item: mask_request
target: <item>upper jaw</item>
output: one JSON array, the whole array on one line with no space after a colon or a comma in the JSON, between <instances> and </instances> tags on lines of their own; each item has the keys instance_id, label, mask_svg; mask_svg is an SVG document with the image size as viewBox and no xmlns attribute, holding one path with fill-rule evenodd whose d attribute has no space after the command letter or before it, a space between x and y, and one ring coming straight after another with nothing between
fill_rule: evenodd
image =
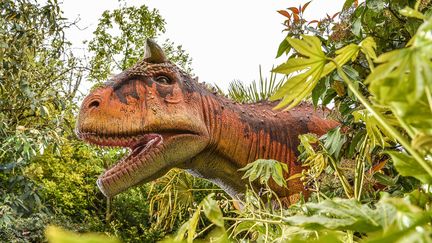
<instances>
[{"instance_id":1,"label":"upper jaw","mask_svg":"<svg viewBox=\"0 0 432 243\"><path fill-rule=\"evenodd\" d=\"M108 135L100 134L89 132L76 132L79 138L88 142L96 145L106 147L104 146L111 147L127 147L133 149L141 143L147 141L157 135L162 136L155 133L146 133L135 135Z\"/></svg>"}]
</instances>

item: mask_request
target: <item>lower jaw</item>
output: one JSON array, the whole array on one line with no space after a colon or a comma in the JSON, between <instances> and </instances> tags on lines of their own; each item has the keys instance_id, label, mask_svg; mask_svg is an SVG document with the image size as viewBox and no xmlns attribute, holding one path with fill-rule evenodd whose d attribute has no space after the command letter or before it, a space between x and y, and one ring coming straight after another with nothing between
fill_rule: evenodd
<instances>
[{"instance_id":1,"label":"lower jaw","mask_svg":"<svg viewBox=\"0 0 432 243\"><path fill-rule=\"evenodd\" d=\"M114 180L110 180L110 178L105 178L103 174L97 179L96 183L99 189L105 197L110 198L112 198L117 195L121 193L134 186L152 181L160 177L167 172L167 169L161 169L159 173L154 174L148 177L136 179L130 178L126 178L122 180L122 178L117 178Z\"/></svg>"},{"instance_id":2,"label":"lower jaw","mask_svg":"<svg viewBox=\"0 0 432 243\"><path fill-rule=\"evenodd\" d=\"M159 177L160 172L163 171L164 164L163 157L161 154L163 138L160 136L152 143L141 150L141 151L134 155L135 151L132 151L130 155L106 171L98 178L96 183L100 190L106 197L111 198L133 186L150 181Z\"/></svg>"},{"instance_id":3,"label":"lower jaw","mask_svg":"<svg viewBox=\"0 0 432 243\"><path fill-rule=\"evenodd\" d=\"M144 177L138 174L138 175L131 177L125 177L127 176L111 178L113 177L105 177L103 173L97 180L96 183L99 189L106 198L111 198L122 192L123 192L132 187L140 184L152 181L160 177L166 173L169 169L161 168L158 172L148 176Z\"/></svg>"},{"instance_id":4,"label":"lower jaw","mask_svg":"<svg viewBox=\"0 0 432 243\"><path fill-rule=\"evenodd\" d=\"M110 176L106 176L106 173L102 174L97 180L96 183L101 192L108 198L111 198L122 192L123 192L132 187L140 184L149 182L154 180L164 175L169 169L162 166L159 168L154 168L155 172L152 171L145 167L140 169L136 171L132 174L127 174L116 176L118 175ZM153 173L148 173L149 170ZM159 160L157 163L161 164Z\"/></svg>"}]
</instances>

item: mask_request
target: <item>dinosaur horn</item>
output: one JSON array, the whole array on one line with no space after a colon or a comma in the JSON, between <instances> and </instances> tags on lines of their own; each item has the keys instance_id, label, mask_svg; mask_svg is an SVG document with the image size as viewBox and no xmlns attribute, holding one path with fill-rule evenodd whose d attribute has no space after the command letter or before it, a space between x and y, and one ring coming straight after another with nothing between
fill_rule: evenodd
<instances>
[{"instance_id":1,"label":"dinosaur horn","mask_svg":"<svg viewBox=\"0 0 432 243\"><path fill-rule=\"evenodd\" d=\"M168 61L163 51L160 46L156 44L157 43L150 39L147 39L146 46L145 60L146 62L155 63L161 63L166 62Z\"/></svg>"}]
</instances>

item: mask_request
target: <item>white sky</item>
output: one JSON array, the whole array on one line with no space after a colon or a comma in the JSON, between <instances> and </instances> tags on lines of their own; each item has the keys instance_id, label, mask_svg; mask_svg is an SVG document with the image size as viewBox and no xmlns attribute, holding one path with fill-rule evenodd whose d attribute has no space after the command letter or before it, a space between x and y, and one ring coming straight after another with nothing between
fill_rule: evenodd
<instances>
[{"instance_id":1,"label":"white sky","mask_svg":"<svg viewBox=\"0 0 432 243\"><path fill-rule=\"evenodd\" d=\"M151 8L159 9L161 16L166 20L166 34L162 36L161 40L168 38L177 44L181 44L193 59L192 64L193 72L198 76L200 81L218 84L222 88L226 89L230 81L237 80L248 82L259 79L258 67L262 64L263 76L269 76L270 68L283 62L285 57L275 59L278 45L287 34L282 32L284 17L275 11L306 3L308 0L293 0L289 1L271 0L220 0L216 1L198 0L137 0L128 1L128 5L134 5L138 6L144 4ZM117 0L92 1L88 0L63 0L64 16L71 20L80 18L79 26L85 30L72 29L66 33L68 38L76 48L85 47L81 43L85 40L90 40L97 25L98 19L104 10L111 10L120 6ZM315 0L309 5L305 15L308 20L324 18L326 13L332 14L341 10L344 0Z\"/></svg>"}]
</instances>

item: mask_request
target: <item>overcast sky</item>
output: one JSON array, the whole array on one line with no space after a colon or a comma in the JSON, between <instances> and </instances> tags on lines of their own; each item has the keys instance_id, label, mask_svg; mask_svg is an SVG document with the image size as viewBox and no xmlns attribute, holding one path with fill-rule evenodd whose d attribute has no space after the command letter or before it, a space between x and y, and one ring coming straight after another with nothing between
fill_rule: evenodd
<instances>
[{"instance_id":1,"label":"overcast sky","mask_svg":"<svg viewBox=\"0 0 432 243\"><path fill-rule=\"evenodd\" d=\"M275 11L308 2L304 0L290 0L286 1L272 0L219 0L215 1L197 0L137 0L135 1L128 1L128 5L138 6L144 4L151 8L159 9L161 15L166 21L166 33L161 39L169 38L177 44L181 44L193 59L192 65L193 71L201 81L216 83L221 87L225 89L230 81L237 80L248 82L259 79L258 67L262 64L263 74L267 76L272 66L284 62L283 58L275 59L276 52L279 44L286 34L282 32L284 17ZM79 26L85 30L72 29L66 33L68 37L76 47L83 47L82 41L92 39L92 32L96 29L98 19L104 10L111 10L120 6L117 0L92 1L88 0L64 0L63 5L64 15L71 20L80 18ZM313 0L306 12L307 19L317 19L324 18L326 13L332 14L338 12L342 7L344 0Z\"/></svg>"}]
</instances>

